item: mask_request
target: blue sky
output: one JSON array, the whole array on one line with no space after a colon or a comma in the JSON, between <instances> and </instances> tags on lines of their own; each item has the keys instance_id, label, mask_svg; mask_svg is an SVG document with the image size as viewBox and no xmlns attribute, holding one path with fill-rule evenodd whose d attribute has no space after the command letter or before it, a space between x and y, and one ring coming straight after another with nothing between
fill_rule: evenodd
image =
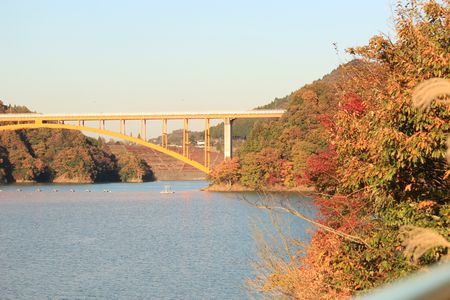
<instances>
[{"instance_id":1,"label":"blue sky","mask_svg":"<svg viewBox=\"0 0 450 300\"><path fill-rule=\"evenodd\" d=\"M391 31L393 0L285 1L45 1L0 0L0 99L7 103L26 105L32 109L43 113L88 112L132 112L246 110L269 102L276 97L281 97L322 76L349 58L341 52L347 47L365 44L372 35ZM332 45L335 41L341 51L340 56L336 55Z\"/></svg>"}]
</instances>

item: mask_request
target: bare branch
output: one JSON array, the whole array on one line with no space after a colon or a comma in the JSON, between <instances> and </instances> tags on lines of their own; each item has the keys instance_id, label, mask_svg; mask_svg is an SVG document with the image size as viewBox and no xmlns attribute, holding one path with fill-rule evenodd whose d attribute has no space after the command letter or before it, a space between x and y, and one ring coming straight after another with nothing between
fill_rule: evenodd
<instances>
[{"instance_id":1,"label":"bare branch","mask_svg":"<svg viewBox=\"0 0 450 300\"><path fill-rule=\"evenodd\" d=\"M273 211L280 211L288 213L309 223L314 225L319 228L323 230L337 235L347 240L354 242L358 244L364 245L368 248L372 247L368 244L360 237L348 234L325 225L318 222L308 217L294 209L286 206L276 206L258 203L253 203L244 197L243 198L244 201L257 208L265 209Z\"/></svg>"}]
</instances>

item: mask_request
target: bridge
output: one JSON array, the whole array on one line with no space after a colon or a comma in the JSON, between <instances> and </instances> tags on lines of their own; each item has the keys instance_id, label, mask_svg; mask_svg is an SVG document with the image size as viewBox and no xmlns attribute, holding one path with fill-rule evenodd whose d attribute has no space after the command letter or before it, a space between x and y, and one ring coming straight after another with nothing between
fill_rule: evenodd
<instances>
[{"instance_id":1,"label":"bridge","mask_svg":"<svg viewBox=\"0 0 450 300\"><path fill-rule=\"evenodd\" d=\"M211 161L210 157L211 147L210 132L211 124L211 120L223 120L224 124L224 159L228 159L232 157L232 125L234 120L239 119L257 119L280 118L285 110L253 110L251 111L215 112L160 113L122 113L78 114L40 114L36 113L16 114L0 114L0 131L44 128L55 129L64 129L82 131L105 135L136 143L155 150L170 156L194 167L208 174L211 169ZM204 159L203 163L191 159L189 153L189 120L204 120ZM171 120L179 120L183 121L183 131L182 154L169 149L168 146L168 122ZM161 144L158 145L147 140L147 132L148 126L147 121L156 121L161 121ZM139 137L134 137L126 134L126 121L139 121ZM115 123L119 125L119 130L106 129L106 125L110 125L111 123ZM93 123L98 126L87 126Z\"/></svg>"}]
</instances>

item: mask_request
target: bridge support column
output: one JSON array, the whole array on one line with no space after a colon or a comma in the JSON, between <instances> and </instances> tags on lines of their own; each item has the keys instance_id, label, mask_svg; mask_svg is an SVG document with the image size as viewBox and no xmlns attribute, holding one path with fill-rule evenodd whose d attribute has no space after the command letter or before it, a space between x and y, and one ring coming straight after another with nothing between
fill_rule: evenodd
<instances>
[{"instance_id":1,"label":"bridge support column","mask_svg":"<svg viewBox=\"0 0 450 300\"><path fill-rule=\"evenodd\" d=\"M169 147L168 146L168 123L167 119L163 119L162 127L161 142L161 146L165 148Z\"/></svg>"},{"instance_id":2,"label":"bridge support column","mask_svg":"<svg viewBox=\"0 0 450 300\"><path fill-rule=\"evenodd\" d=\"M228 118L224 119L224 159L228 159L232 158L232 124L233 120Z\"/></svg>"},{"instance_id":3,"label":"bridge support column","mask_svg":"<svg viewBox=\"0 0 450 300\"><path fill-rule=\"evenodd\" d=\"M188 123L188 119L184 119L183 136L183 156L188 157L189 157L189 132Z\"/></svg>"},{"instance_id":4,"label":"bridge support column","mask_svg":"<svg viewBox=\"0 0 450 300\"><path fill-rule=\"evenodd\" d=\"M210 119L205 119L205 128L204 147L204 164L209 170L210 166Z\"/></svg>"},{"instance_id":5,"label":"bridge support column","mask_svg":"<svg viewBox=\"0 0 450 300\"><path fill-rule=\"evenodd\" d=\"M146 120L142 120L141 123L141 129L142 131L141 136L142 140L147 141L147 124Z\"/></svg>"},{"instance_id":6,"label":"bridge support column","mask_svg":"<svg viewBox=\"0 0 450 300\"><path fill-rule=\"evenodd\" d=\"M120 133L122 134L126 134L125 124L125 120L120 120Z\"/></svg>"}]
</instances>

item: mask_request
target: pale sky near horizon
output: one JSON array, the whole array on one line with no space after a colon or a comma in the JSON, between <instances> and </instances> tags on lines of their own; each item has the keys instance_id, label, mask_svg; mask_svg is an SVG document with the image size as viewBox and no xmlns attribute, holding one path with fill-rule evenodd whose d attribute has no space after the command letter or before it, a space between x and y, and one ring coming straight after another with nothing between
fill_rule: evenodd
<instances>
[{"instance_id":1,"label":"pale sky near horizon","mask_svg":"<svg viewBox=\"0 0 450 300\"><path fill-rule=\"evenodd\" d=\"M289 94L305 84L320 78L350 58L344 54L344 48L366 44L372 35L391 32L394 0L382 0L252 1L152 1L80 0L74 1L52 0L0 0L0 99L7 104L24 105L34 111L45 113L78 113L194 111L225 111L248 110ZM149 136L159 136L159 124L149 126ZM194 130L202 130L202 122L192 121L190 127ZM170 122L169 131L180 127L182 123ZM128 127L130 131L136 132L137 124ZM339 54L334 50L333 43L338 43Z\"/></svg>"},{"instance_id":2,"label":"pale sky near horizon","mask_svg":"<svg viewBox=\"0 0 450 300\"><path fill-rule=\"evenodd\" d=\"M97 1L46 1L0 0L0 98L6 103L25 105L32 109L43 113L108 112L135 112L245 110L268 103L276 97L283 97L305 84L321 77L348 59L343 53L344 48L366 44L371 36L392 30L393 0L366 1L362 0L320 1ZM341 55L336 54L331 43L337 43Z\"/></svg>"}]
</instances>

